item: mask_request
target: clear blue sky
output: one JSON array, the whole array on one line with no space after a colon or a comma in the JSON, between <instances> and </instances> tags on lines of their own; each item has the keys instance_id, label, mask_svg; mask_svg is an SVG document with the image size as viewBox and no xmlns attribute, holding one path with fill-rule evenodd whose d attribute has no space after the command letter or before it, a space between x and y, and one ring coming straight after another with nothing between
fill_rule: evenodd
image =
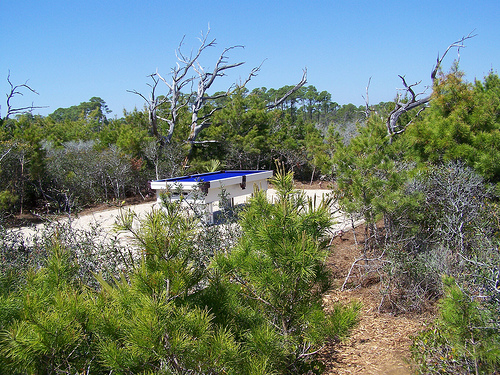
<instances>
[{"instance_id":1,"label":"clear blue sky","mask_svg":"<svg viewBox=\"0 0 500 375\"><path fill-rule=\"evenodd\" d=\"M299 82L304 67L308 68L308 84L331 93L333 102L364 104L365 88L371 76L369 98L371 104L392 100L401 84L397 74L405 75L409 84L422 80L422 91L430 82L430 72L438 54L444 52L448 45L474 30L478 36L466 42L467 47L461 50L461 67L469 81L482 78L492 70L497 71L500 66L500 1L496 0L344 1L331 0L241 1L93 0L78 1L66 0L0 0L0 86L2 115L5 114L5 95L9 90L6 80L9 69L13 83L18 84L27 81L40 95L26 94L15 101L15 106L34 105L49 107L35 112L46 116L58 108L72 106L96 96L105 100L114 115L121 117L124 109L143 108L143 102L139 96L126 92L133 89L148 94L147 75L157 70L166 76L176 62L175 49L185 35L185 52L198 48L198 36L210 26L212 37L217 39L217 46L202 57L203 66L211 69L224 46L245 45L244 49L231 51L228 62L246 61L244 65L232 71L213 89L222 90L246 76L250 70L265 60L259 75L247 86L251 89L257 87L277 88ZM458 54L453 50L443 64L448 69Z\"/></svg>"}]
</instances>

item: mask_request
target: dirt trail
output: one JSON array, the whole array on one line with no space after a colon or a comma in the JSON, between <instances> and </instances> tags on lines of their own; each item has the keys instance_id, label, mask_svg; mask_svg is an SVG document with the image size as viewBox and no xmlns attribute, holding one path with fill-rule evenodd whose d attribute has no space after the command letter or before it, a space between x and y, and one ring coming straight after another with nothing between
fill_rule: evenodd
<instances>
[{"instance_id":1,"label":"dirt trail","mask_svg":"<svg viewBox=\"0 0 500 375\"><path fill-rule=\"evenodd\" d=\"M411 343L411 336L415 335L424 328L426 323L431 319L431 315L413 315L407 314L396 316L389 313L379 313L380 295L379 289L380 285L377 280L372 280L371 285L361 287L352 290L340 291L341 286L353 261L359 256L359 252L356 248L353 237L351 232L347 232L342 238L338 237L332 242L332 253L328 261L330 267L333 273L335 287L324 298L325 308L327 309L335 302L340 301L344 303L354 300L360 301L363 307L360 313L360 322L346 342L325 348L321 356L327 365L326 374L367 374L408 375L412 374L409 347Z\"/></svg>"}]
</instances>

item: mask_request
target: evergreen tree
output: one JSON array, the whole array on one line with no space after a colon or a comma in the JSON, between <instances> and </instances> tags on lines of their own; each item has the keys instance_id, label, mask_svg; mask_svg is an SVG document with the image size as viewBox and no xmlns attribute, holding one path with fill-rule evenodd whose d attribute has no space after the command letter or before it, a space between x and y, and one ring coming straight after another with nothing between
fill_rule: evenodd
<instances>
[{"instance_id":1,"label":"evergreen tree","mask_svg":"<svg viewBox=\"0 0 500 375\"><path fill-rule=\"evenodd\" d=\"M314 367L314 355L328 337L342 338L356 321L357 305L346 308L339 307L331 314L325 314L321 305L321 296L330 286L326 267L324 262L326 255L325 231L331 223L329 200L324 200L316 207L299 192L293 188L293 175L280 168L271 182L276 187L278 197L274 204L268 201L264 192L257 192L249 206L242 214L242 237L236 249L229 255L220 254L215 261L215 269L220 272L230 281L239 285L237 292L242 304L240 311L253 310L254 323L249 326L245 344L254 355L279 373L299 373L309 366Z\"/></svg>"},{"instance_id":2,"label":"evergreen tree","mask_svg":"<svg viewBox=\"0 0 500 375\"><path fill-rule=\"evenodd\" d=\"M422 161L429 161L433 163L461 160L478 172L490 182L500 182L500 113L500 80L497 74L491 72L482 82L477 80L474 84L465 82L463 78L464 74L456 67L448 74L443 76L438 82L435 87L430 107L424 112L424 116L412 126L408 128L408 136L416 157Z\"/></svg>"},{"instance_id":3,"label":"evergreen tree","mask_svg":"<svg viewBox=\"0 0 500 375\"><path fill-rule=\"evenodd\" d=\"M396 203L402 198L401 189L407 177L408 167L399 161L405 156L398 143L392 144L387 136L385 127L381 119L376 116L371 116L368 120L366 125L358 127L359 135L354 138L346 145L341 139L337 139L335 153L333 159L336 187L334 191L344 212L351 214L354 218L364 218L368 237L376 236L376 222L384 217L384 215L394 209ZM371 241L365 241L365 245L369 245Z\"/></svg>"}]
</instances>

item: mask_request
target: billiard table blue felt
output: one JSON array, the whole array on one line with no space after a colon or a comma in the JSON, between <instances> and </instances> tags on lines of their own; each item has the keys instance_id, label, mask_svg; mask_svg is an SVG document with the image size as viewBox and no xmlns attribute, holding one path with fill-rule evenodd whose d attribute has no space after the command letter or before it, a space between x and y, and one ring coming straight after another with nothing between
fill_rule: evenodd
<instances>
[{"instance_id":1,"label":"billiard table blue felt","mask_svg":"<svg viewBox=\"0 0 500 375\"><path fill-rule=\"evenodd\" d=\"M225 179L228 178L243 176L264 172L259 170L255 171L256 170L240 170L238 171L222 171L186 176L179 177L162 180L158 181L177 182L207 182Z\"/></svg>"}]
</instances>

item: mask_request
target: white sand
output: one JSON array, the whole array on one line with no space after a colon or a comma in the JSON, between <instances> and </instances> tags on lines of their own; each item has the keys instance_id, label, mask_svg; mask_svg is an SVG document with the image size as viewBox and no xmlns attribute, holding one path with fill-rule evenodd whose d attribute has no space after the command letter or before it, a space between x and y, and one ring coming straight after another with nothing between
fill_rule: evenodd
<instances>
[{"instance_id":1,"label":"white sand","mask_svg":"<svg viewBox=\"0 0 500 375\"><path fill-rule=\"evenodd\" d=\"M97 225L106 231L111 232L114 224L122 209L117 208L79 216L72 218L72 226L77 229L86 229L93 225ZM350 230L351 224L347 217L341 213L338 209L333 208L332 213L335 219L335 223L331 230L332 234L340 230ZM153 207L159 208L159 205L156 201L152 202L134 205L124 207L125 210L131 210L136 213L139 217L143 217L148 213L152 211ZM304 190L307 196L319 203L323 197L329 193L329 190L318 190L313 189L309 190ZM33 228L27 227L20 228L20 230L26 238L31 237L35 232ZM240 204L245 202L249 196L235 198L235 204ZM275 195L276 191L270 188L267 192L268 197L272 199ZM68 218L62 218L61 220L68 220ZM42 226L44 224L39 224L38 227Z\"/></svg>"}]
</instances>

